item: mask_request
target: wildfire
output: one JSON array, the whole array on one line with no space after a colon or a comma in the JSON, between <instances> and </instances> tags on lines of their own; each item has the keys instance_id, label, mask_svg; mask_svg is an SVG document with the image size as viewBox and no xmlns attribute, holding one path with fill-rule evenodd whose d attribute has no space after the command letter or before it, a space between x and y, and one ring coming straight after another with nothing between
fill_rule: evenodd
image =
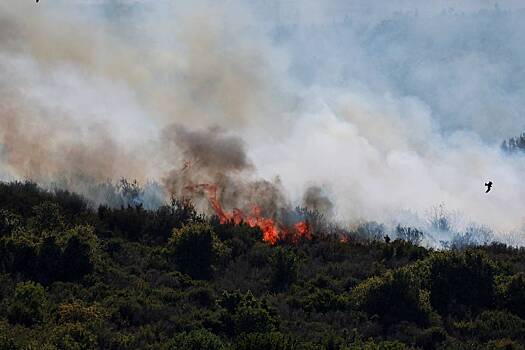
<instances>
[{"instance_id":1,"label":"wildfire","mask_svg":"<svg viewBox=\"0 0 525 350\"><path fill-rule=\"evenodd\" d=\"M227 212L223 209L217 196L218 189L216 185L212 184L199 184L185 187L191 192L202 191L206 194L211 205L219 219L221 224L232 223L238 225L244 222L251 227L259 227L263 234L263 240L269 244L274 245L281 239L290 238L295 242L302 238L311 239L311 235L308 224L302 221L295 224L291 233L289 229L280 227L274 219L262 216L260 207L255 204L252 208L251 213L247 215L239 208L234 208L231 213Z\"/></svg>"}]
</instances>

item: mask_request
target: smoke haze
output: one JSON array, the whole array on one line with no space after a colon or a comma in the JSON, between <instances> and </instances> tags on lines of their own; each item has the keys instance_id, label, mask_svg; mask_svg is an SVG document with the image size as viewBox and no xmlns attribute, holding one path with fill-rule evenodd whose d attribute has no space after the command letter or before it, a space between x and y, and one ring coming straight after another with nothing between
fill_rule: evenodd
<instances>
[{"instance_id":1,"label":"smoke haze","mask_svg":"<svg viewBox=\"0 0 525 350\"><path fill-rule=\"evenodd\" d=\"M427 220L439 204L455 215L457 230L474 222L491 227L500 239L523 245L525 210L525 156L502 154L500 142L525 130L525 64L525 48L521 38L525 28L525 11L517 0L496 5L474 0L421 2L414 0L380 1L197 1L185 2L134 0L90 1L0 1L0 178L6 180L30 178L44 185L58 185L82 192L98 204L106 199L87 185L129 177L143 183L158 183L146 197L157 202L161 194L187 195L188 186L212 182L220 188L220 199L227 208L245 208L256 202L270 215L277 215L275 210L304 204L347 226L371 220L393 225L400 223L431 229ZM494 190L485 195L483 183L492 179Z\"/></svg>"}]
</instances>

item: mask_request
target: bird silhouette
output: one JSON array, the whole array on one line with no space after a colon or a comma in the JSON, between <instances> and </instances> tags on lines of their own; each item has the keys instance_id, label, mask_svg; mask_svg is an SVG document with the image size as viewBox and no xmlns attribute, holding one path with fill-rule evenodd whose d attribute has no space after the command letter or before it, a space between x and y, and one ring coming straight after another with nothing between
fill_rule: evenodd
<instances>
[{"instance_id":1,"label":"bird silhouette","mask_svg":"<svg viewBox=\"0 0 525 350\"><path fill-rule=\"evenodd\" d=\"M485 185L487 188L486 192L484 193L487 193L491 190L493 183L492 181L487 182L489 183L485 183Z\"/></svg>"}]
</instances>

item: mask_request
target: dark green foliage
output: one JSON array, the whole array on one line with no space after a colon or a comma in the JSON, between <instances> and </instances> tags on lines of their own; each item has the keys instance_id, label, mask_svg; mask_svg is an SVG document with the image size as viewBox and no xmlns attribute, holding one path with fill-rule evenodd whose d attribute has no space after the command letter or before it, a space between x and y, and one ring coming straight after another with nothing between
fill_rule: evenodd
<instances>
[{"instance_id":1,"label":"dark green foliage","mask_svg":"<svg viewBox=\"0 0 525 350\"><path fill-rule=\"evenodd\" d=\"M470 311L477 312L493 305L495 294L494 273L495 273L493 265L485 255L474 251L468 251L464 254L450 253L435 254L429 261L429 275L428 280L431 306L441 314L446 314L451 313L460 314Z\"/></svg>"},{"instance_id":2,"label":"dark green foliage","mask_svg":"<svg viewBox=\"0 0 525 350\"><path fill-rule=\"evenodd\" d=\"M413 283L408 274L402 271L397 271L393 272L389 272L379 277L373 277L363 282L356 287L352 293L352 297L357 307L371 315L378 315L382 323L391 324L402 321L408 321L423 325L428 324L430 320L430 313L431 311L427 293L419 289L417 285Z\"/></svg>"},{"instance_id":3,"label":"dark green foliage","mask_svg":"<svg viewBox=\"0 0 525 350\"><path fill-rule=\"evenodd\" d=\"M433 327L426 329L422 332L416 337L416 345L421 348L425 350L430 349L435 349L436 345L444 342L447 338L447 332L443 328L439 327Z\"/></svg>"},{"instance_id":4,"label":"dark green foliage","mask_svg":"<svg viewBox=\"0 0 525 350\"><path fill-rule=\"evenodd\" d=\"M220 306L223 308L221 318L225 333L232 335L237 335L245 333L260 332L269 332L274 330L277 325L277 321L266 303L261 301L254 297L252 293L248 292L244 294L239 292L230 292L224 291L220 301Z\"/></svg>"},{"instance_id":5,"label":"dark green foliage","mask_svg":"<svg viewBox=\"0 0 525 350\"><path fill-rule=\"evenodd\" d=\"M422 247L405 240L397 239L389 244L384 245L383 250L383 258L389 260L402 260L415 261L423 258L428 255L428 250Z\"/></svg>"},{"instance_id":6,"label":"dark green foliage","mask_svg":"<svg viewBox=\"0 0 525 350\"><path fill-rule=\"evenodd\" d=\"M7 313L9 321L12 323L30 326L43 321L45 315L47 300L46 294L44 288L39 284L31 282L26 282L17 284L12 300L10 301Z\"/></svg>"},{"instance_id":7,"label":"dark green foliage","mask_svg":"<svg viewBox=\"0 0 525 350\"><path fill-rule=\"evenodd\" d=\"M476 338L483 342L495 339L507 338L518 341L523 342L525 341L525 322L523 319L504 311L485 311L478 316L474 321L468 322L458 322L454 325L455 331L459 333L461 337Z\"/></svg>"},{"instance_id":8,"label":"dark green foliage","mask_svg":"<svg viewBox=\"0 0 525 350\"><path fill-rule=\"evenodd\" d=\"M208 331L204 330L191 331L193 332L183 333L179 334L169 341L167 343L162 349L169 350L226 350L225 346L219 337Z\"/></svg>"},{"instance_id":9,"label":"dark green foliage","mask_svg":"<svg viewBox=\"0 0 525 350\"><path fill-rule=\"evenodd\" d=\"M15 229L21 226L22 222L22 217L13 213L6 209L0 209L0 237L5 236L12 233Z\"/></svg>"},{"instance_id":10,"label":"dark green foliage","mask_svg":"<svg viewBox=\"0 0 525 350\"><path fill-rule=\"evenodd\" d=\"M521 317L521 318L525 318L525 273L521 272L520 273L513 275L508 281L504 282L500 288L501 298L501 302L504 307L511 312Z\"/></svg>"},{"instance_id":11,"label":"dark green foliage","mask_svg":"<svg viewBox=\"0 0 525 350\"><path fill-rule=\"evenodd\" d=\"M493 340L489 341L486 346L486 350L521 350L525 349L525 347L521 344L520 343L507 338L502 338L504 339Z\"/></svg>"},{"instance_id":12,"label":"dark green foliage","mask_svg":"<svg viewBox=\"0 0 525 350\"><path fill-rule=\"evenodd\" d=\"M289 215L301 215L317 227L313 239L269 245L262 241L261 230L244 225L220 224L216 218L206 218L198 214L190 201L175 199L169 204L150 211L142 206L141 198L144 194L133 182L120 188L123 206L94 208L74 193L45 191L30 183L0 184L0 349L107 349L116 350L139 349L324 349L328 350L429 349L524 349L525 249L487 242L479 228L466 232L462 247L453 251L436 252L417 245L422 233L414 229L400 228L400 238L384 244L385 227L375 223L364 224L352 232L324 223L324 218L314 211L300 209ZM440 208L433 218L434 229L451 230L450 215ZM345 235L350 241L341 243L340 236L329 235L332 230ZM484 245L471 248L474 238Z\"/></svg>"},{"instance_id":13,"label":"dark green foliage","mask_svg":"<svg viewBox=\"0 0 525 350\"><path fill-rule=\"evenodd\" d=\"M255 349L280 350L293 350L301 348L298 342L287 336L280 333L274 332L269 333L250 333L241 335L235 342L232 348L235 350L251 350Z\"/></svg>"},{"instance_id":14,"label":"dark green foliage","mask_svg":"<svg viewBox=\"0 0 525 350\"><path fill-rule=\"evenodd\" d=\"M155 210L145 210L141 204L131 205L119 208L112 208L105 206L98 207L98 217L104 224L104 229L115 232L131 240L140 241L150 241L158 243L166 243L171 236L174 229L182 227L187 224L204 222L204 218L196 212L195 208L191 202L185 199L179 199L173 198L170 205L162 206Z\"/></svg>"},{"instance_id":15,"label":"dark green foliage","mask_svg":"<svg viewBox=\"0 0 525 350\"><path fill-rule=\"evenodd\" d=\"M169 242L168 253L170 258L181 272L186 273L194 278L201 279L206 279L210 278L213 272L212 264L217 260L220 254L221 244L211 226L204 224L189 224L180 229L174 231L173 235Z\"/></svg>"},{"instance_id":16,"label":"dark green foliage","mask_svg":"<svg viewBox=\"0 0 525 350\"><path fill-rule=\"evenodd\" d=\"M5 237L0 239L0 265L1 271L25 276L29 278L33 276L37 258L37 247L35 243L30 241L27 237L21 236L16 237Z\"/></svg>"},{"instance_id":17,"label":"dark green foliage","mask_svg":"<svg viewBox=\"0 0 525 350\"><path fill-rule=\"evenodd\" d=\"M93 272L94 266L92 255L92 248L89 243L84 241L78 236L73 236L68 240L62 256L62 261L64 273L63 277L65 281L78 281L82 279L84 275Z\"/></svg>"},{"instance_id":18,"label":"dark green foliage","mask_svg":"<svg viewBox=\"0 0 525 350\"><path fill-rule=\"evenodd\" d=\"M45 285L48 285L58 277L59 278L63 276L63 268L67 268L64 264L62 249L58 246L54 237L46 237L40 247L38 255L38 265L35 270L36 280Z\"/></svg>"},{"instance_id":19,"label":"dark green foliage","mask_svg":"<svg viewBox=\"0 0 525 350\"><path fill-rule=\"evenodd\" d=\"M300 306L300 308L307 312L314 312L325 313L333 311L339 311L343 312L351 310L351 301L349 295L346 293L336 293L332 288L320 288L312 286L308 288L298 287L296 288L297 295L290 302L296 305Z\"/></svg>"},{"instance_id":20,"label":"dark green foliage","mask_svg":"<svg viewBox=\"0 0 525 350\"><path fill-rule=\"evenodd\" d=\"M63 230L65 226L64 219L61 213L61 208L57 203L51 202L44 202L40 204L33 207L33 213L32 217L28 221L28 229L35 233L40 234L46 232L53 232Z\"/></svg>"},{"instance_id":21,"label":"dark green foliage","mask_svg":"<svg viewBox=\"0 0 525 350\"><path fill-rule=\"evenodd\" d=\"M294 283L297 277L298 263L298 259L295 254L291 250L279 247L275 251L270 261L272 272L270 284L272 288L277 291L281 291L285 290L293 283Z\"/></svg>"}]
</instances>

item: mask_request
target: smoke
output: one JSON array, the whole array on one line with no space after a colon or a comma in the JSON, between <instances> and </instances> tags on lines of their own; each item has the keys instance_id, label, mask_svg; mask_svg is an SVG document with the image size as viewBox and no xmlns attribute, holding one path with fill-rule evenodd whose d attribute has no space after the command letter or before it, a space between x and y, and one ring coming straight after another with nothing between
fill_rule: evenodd
<instances>
[{"instance_id":1,"label":"smoke","mask_svg":"<svg viewBox=\"0 0 525 350\"><path fill-rule=\"evenodd\" d=\"M323 192L322 188L318 186L312 186L307 188L304 194L303 199L303 204L305 207L318 212L329 217L332 215L333 208L333 204L329 196Z\"/></svg>"},{"instance_id":2,"label":"smoke","mask_svg":"<svg viewBox=\"0 0 525 350\"><path fill-rule=\"evenodd\" d=\"M467 229L474 222L491 228L497 238L513 237L513 243L522 244L525 207L525 156L505 156L498 147L502 140L525 130L525 88L524 50L519 33L523 32L525 12L519 2L509 1L503 6L485 5L473 0L435 2L427 4L412 0L385 1L233 1L177 3L169 1L56 1L28 2L0 0L0 177L5 180L29 178L48 186L58 186L79 191L96 202L123 203L114 184L121 178L136 179L148 188L139 198L152 208L170 195L200 197L206 209L205 194L189 191L190 186L205 183L217 185L220 202L228 209L259 205L266 215L277 217L280 211L304 204L345 225L367 221L413 225L442 238L427 220L431 209L441 204L458 218L453 230ZM485 195L483 185L488 180L495 182L492 192Z\"/></svg>"}]
</instances>

